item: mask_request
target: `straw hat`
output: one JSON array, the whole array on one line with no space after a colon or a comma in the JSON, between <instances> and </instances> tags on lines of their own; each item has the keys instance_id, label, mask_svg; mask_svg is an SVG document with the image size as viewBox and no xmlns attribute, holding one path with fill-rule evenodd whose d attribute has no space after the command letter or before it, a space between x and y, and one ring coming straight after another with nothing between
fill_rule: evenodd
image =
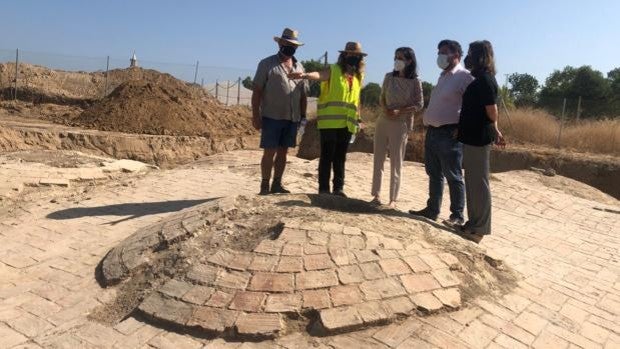
<instances>
[{"instance_id":1,"label":"straw hat","mask_svg":"<svg viewBox=\"0 0 620 349\"><path fill-rule=\"evenodd\" d=\"M367 56L367 53L362 52L362 47L360 43L358 42L347 42L346 46L345 44L345 49L341 51L338 52L343 53L348 53L357 54L363 56Z\"/></svg>"},{"instance_id":2,"label":"straw hat","mask_svg":"<svg viewBox=\"0 0 620 349\"><path fill-rule=\"evenodd\" d=\"M298 39L298 31L289 28L285 28L282 33L281 37L274 36L274 41L278 42L279 43L283 43L283 42L298 46L303 46L304 44L296 39Z\"/></svg>"}]
</instances>

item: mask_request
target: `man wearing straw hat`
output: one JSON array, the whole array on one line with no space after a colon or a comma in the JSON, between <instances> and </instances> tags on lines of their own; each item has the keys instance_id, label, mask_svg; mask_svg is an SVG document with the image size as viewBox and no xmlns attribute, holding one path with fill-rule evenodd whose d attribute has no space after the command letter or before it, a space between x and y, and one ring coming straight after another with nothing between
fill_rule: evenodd
<instances>
[{"instance_id":1,"label":"man wearing straw hat","mask_svg":"<svg viewBox=\"0 0 620 349\"><path fill-rule=\"evenodd\" d=\"M261 164L261 171L262 179L260 187L260 195L280 193L291 193L282 186L282 178L285 168L288 149L296 146L296 136L299 123L305 117L307 101L306 94L307 84L289 79L287 75L295 72L304 73L304 69L294 56L297 48L303 45L298 39L298 31L286 27L280 37L274 37L279 49L277 53L260 61L253 82L252 106L253 116L253 125L257 130L261 130L261 136L260 147L264 149ZM273 168L273 181L270 188L270 180Z\"/></svg>"}]
</instances>

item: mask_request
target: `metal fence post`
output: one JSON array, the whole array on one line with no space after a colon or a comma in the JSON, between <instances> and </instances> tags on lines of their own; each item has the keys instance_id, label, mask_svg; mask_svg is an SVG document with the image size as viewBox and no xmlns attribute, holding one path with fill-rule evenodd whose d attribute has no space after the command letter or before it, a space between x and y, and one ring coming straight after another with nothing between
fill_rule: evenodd
<instances>
[{"instance_id":1,"label":"metal fence post","mask_svg":"<svg viewBox=\"0 0 620 349\"><path fill-rule=\"evenodd\" d=\"M226 94L226 106L230 105L229 104L229 94L230 84L230 80L227 81Z\"/></svg>"},{"instance_id":2,"label":"metal fence post","mask_svg":"<svg viewBox=\"0 0 620 349\"><path fill-rule=\"evenodd\" d=\"M565 112L566 108L566 98L564 98L563 102L562 115L561 113L560 125L557 143L557 148L560 148L561 144L561 138L564 121Z\"/></svg>"},{"instance_id":3,"label":"metal fence post","mask_svg":"<svg viewBox=\"0 0 620 349\"><path fill-rule=\"evenodd\" d=\"M580 95L578 99L577 113L577 117L576 118L578 122L580 120L581 110L581 106L582 98Z\"/></svg>"},{"instance_id":4,"label":"metal fence post","mask_svg":"<svg viewBox=\"0 0 620 349\"><path fill-rule=\"evenodd\" d=\"M241 104L240 103L241 83L241 77L239 77L237 83L237 88L238 86L237 93L237 105Z\"/></svg>"},{"instance_id":5,"label":"metal fence post","mask_svg":"<svg viewBox=\"0 0 620 349\"><path fill-rule=\"evenodd\" d=\"M216 79L215 92L215 94L216 100L220 101L219 100L219 80Z\"/></svg>"},{"instance_id":6,"label":"metal fence post","mask_svg":"<svg viewBox=\"0 0 620 349\"><path fill-rule=\"evenodd\" d=\"M108 55L107 57L106 66L105 78L104 87L103 96L104 98L107 94L108 82L109 64L110 57Z\"/></svg>"},{"instance_id":7,"label":"metal fence post","mask_svg":"<svg viewBox=\"0 0 620 349\"><path fill-rule=\"evenodd\" d=\"M195 69L194 84L198 83L197 82L197 78L199 66L199 60L198 62L197 60Z\"/></svg>"},{"instance_id":8,"label":"metal fence post","mask_svg":"<svg viewBox=\"0 0 620 349\"><path fill-rule=\"evenodd\" d=\"M507 117L510 127L511 129L512 127L512 125L510 115L507 107L503 97L501 95L500 97L501 103L503 107L505 113Z\"/></svg>"},{"instance_id":9,"label":"metal fence post","mask_svg":"<svg viewBox=\"0 0 620 349\"><path fill-rule=\"evenodd\" d=\"M201 88L204 88L204 78L201 78Z\"/></svg>"},{"instance_id":10,"label":"metal fence post","mask_svg":"<svg viewBox=\"0 0 620 349\"><path fill-rule=\"evenodd\" d=\"M18 99L17 98L17 94L18 78L18 73L19 55L19 49L16 49L15 68L15 73L14 92L14 100Z\"/></svg>"}]
</instances>

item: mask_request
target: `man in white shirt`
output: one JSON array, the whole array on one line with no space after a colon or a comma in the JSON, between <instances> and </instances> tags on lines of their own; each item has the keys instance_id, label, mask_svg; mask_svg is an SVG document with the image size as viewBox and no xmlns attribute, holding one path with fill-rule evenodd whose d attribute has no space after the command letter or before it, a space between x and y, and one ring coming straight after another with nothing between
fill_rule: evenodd
<instances>
[{"instance_id":1,"label":"man in white shirt","mask_svg":"<svg viewBox=\"0 0 620 349\"><path fill-rule=\"evenodd\" d=\"M409 210L410 214L436 220L440 212L443 193L444 176L448 183L451 203L450 207L451 215L444 223L451 225L464 224L463 212L465 203L465 191L462 173L462 144L456 140L456 131L459 120L463 94L466 88L474 79L470 72L461 66L462 48L458 42L451 40L442 40L438 45L438 52L437 63L442 72L435 87L432 91L429 104L423 118L424 124L427 128L425 140L425 166L429 179L429 196L426 207L420 210Z\"/></svg>"}]
</instances>

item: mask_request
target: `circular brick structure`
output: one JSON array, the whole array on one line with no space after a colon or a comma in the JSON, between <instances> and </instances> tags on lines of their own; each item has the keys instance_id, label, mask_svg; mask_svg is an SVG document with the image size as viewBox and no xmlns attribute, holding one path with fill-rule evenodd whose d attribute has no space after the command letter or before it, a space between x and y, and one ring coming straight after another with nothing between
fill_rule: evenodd
<instances>
[{"instance_id":1,"label":"circular brick structure","mask_svg":"<svg viewBox=\"0 0 620 349\"><path fill-rule=\"evenodd\" d=\"M150 288L144 290L136 310L150 320L214 336L270 338L292 331L306 331L324 334L343 332L394 321L409 316L422 316L432 313L459 309L467 297L471 297L485 287L478 280L497 284L508 272L495 269L484 261L484 254L472 244L394 210L379 210L357 200L311 195L251 198L239 197L222 199L198 206L155 225L140 230L110 251L101 264L103 283L109 286L131 278L147 278Z\"/></svg>"}]
</instances>

